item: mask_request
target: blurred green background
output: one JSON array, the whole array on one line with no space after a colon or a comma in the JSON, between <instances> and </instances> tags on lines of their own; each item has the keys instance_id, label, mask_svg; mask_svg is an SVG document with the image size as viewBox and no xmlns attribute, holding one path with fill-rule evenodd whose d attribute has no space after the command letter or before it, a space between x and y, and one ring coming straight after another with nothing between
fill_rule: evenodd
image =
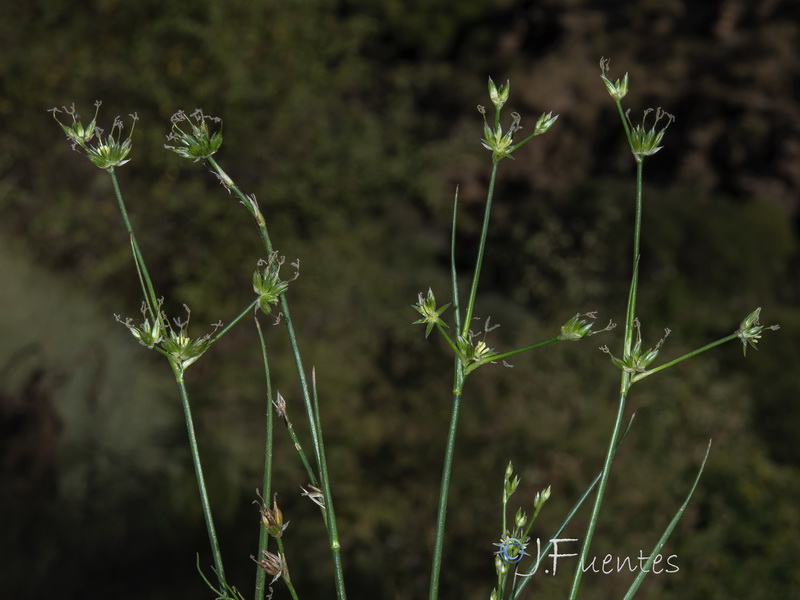
<instances>
[{"instance_id":1,"label":"blurred green background","mask_svg":"<svg viewBox=\"0 0 800 600\"><path fill-rule=\"evenodd\" d=\"M619 455L593 553L636 556L649 550L688 490L709 438L715 440L705 477L664 554L676 554L680 572L647 578L640 598L797 598L800 588L800 497L798 295L798 194L800 190L800 9L788 1L626 2L490 0L209 1L33 0L0 7L0 281L0 587L7 598L209 598L194 564L211 565L177 393L164 360L135 343L112 315L137 316L141 296L108 176L72 151L46 109L74 102L87 120L102 99L101 124L137 111L132 162L117 171L139 240L170 314L190 304L195 336L219 318L228 321L252 299L251 273L263 250L250 217L206 170L162 149L172 113L198 107L225 120L220 163L245 191L256 193L280 253L302 265L289 293L307 366L316 366L351 598L421 598L427 591L439 476L450 405L451 359L435 335L426 341L410 306L429 285L447 303L452 192L460 185L458 268L465 277L474 261L489 171L477 104L487 104L486 77L512 82L508 109L518 111L528 132L544 110L562 115L554 128L501 165L477 314L501 324L489 345L502 350L550 337L574 313L598 309L600 322L623 320L628 281L634 169L613 104L599 78L598 59L610 56L613 78L630 72L632 117L658 105L677 115L660 153L647 161L639 314L647 344L673 330L661 355L667 360L728 333L757 305L766 324L782 324L745 358L734 343L640 383L630 401L638 419ZM620 346L620 329L587 342L549 348L474 374L467 383L451 494L442 599L487 598L494 581L492 545L499 537L502 473L511 459L523 480L513 508L549 484L554 493L532 533L546 539L600 467L613 416L618 377L598 345ZM229 580L251 597L258 526L255 490L259 485L265 404L256 334L247 319L187 372ZM302 597L333 597L329 558L317 510L298 495L306 481L283 431L278 430L275 488L290 527L285 538L291 573ZM275 381L303 435L298 390L281 326L267 330ZM621 598L631 574L586 576L584 599ZM527 597L562 597L571 569L537 576ZM583 513L567 533L580 536Z\"/></svg>"}]
</instances>

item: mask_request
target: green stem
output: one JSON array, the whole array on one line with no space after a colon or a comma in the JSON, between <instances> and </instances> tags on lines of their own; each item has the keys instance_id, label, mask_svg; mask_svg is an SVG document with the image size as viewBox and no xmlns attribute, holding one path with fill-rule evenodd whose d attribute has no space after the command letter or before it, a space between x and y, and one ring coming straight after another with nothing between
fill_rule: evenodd
<instances>
[{"instance_id":1,"label":"green stem","mask_svg":"<svg viewBox=\"0 0 800 600\"><path fill-rule=\"evenodd\" d=\"M626 136L633 153L633 142L632 133L630 127L620 100L616 100L615 103L618 110L619 115L621 119ZM641 157L634 152L634 157L636 161L641 161Z\"/></svg>"},{"instance_id":2,"label":"green stem","mask_svg":"<svg viewBox=\"0 0 800 600\"><path fill-rule=\"evenodd\" d=\"M311 484L316 487L320 486L318 477L315 473L295 431L287 412L288 408L283 408L283 419L288 433L299 456Z\"/></svg>"},{"instance_id":3,"label":"green stem","mask_svg":"<svg viewBox=\"0 0 800 600\"><path fill-rule=\"evenodd\" d=\"M456 384L454 389L452 411L445 454L440 490L436 524L436 529L429 597L429 600L438 600L439 583L442 561L445 525L449 491L460 404L465 376L457 367L456 372Z\"/></svg>"},{"instance_id":4,"label":"green stem","mask_svg":"<svg viewBox=\"0 0 800 600\"><path fill-rule=\"evenodd\" d=\"M599 518L606 488L609 477L624 416L626 401L632 382L632 375L622 371L620 385L620 393L616 417L606 453L602 472L589 522L586 531L571 587L569 599L576 600L583 573L582 567L586 560ZM634 325L638 284L642 211L642 188L643 160L637 156L636 193L636 207L633 252L633 270L627 305L624 339L624 357L630 356L634 332ZM626 126L626 135L630 134L623 114L623 122ZM619 111L622 116L622 109L618 102Z\"/></svg>"},{"instance_id":5,"label":"green stem","mask_svg":"<svg viewBox=\"0 0 800 600\"><path fill-rule=\"evenodd\" d=\"M498 163L493 163L487 195L483 224L479 246L466 314L464 321L462 335L467 336L472 318L477 289L481 271L489 225L490 214L497 172Z\"/></svg>"},{"instance_id":6,"label":"green stem","mask_svg":"<svg viewBox=\"0 0 800 600\"><path fill-rule=\"evenodd\" d=\"M583 572L582 567L585 563L598 520L615 452L614 451L624 415L627 393L623 391L620 395L617 414L610 441L609 450L606 455L590 519L586 531L574 576L569 598L571 600L576 600ZM626 372L623 376L623 387L629 386L629 376Z\"/></svg>"},{"instance_id":7,"label":"green stem","mask_svg":"<svg viewBox=\"0 0 800 600\"><path fill-rule=\"evenodd\" d=\"M528 572L521 575L521 580L515 580L512 589L511 600L517 600L520 596L525 587L530 581L532 576L538 569L543 558L548 556L548 554L553 545L552 540L560 538L562 533L577 513L602 478L602 471L595 478L569 512L556 531L550 536L549 541L541 552L537 552L537 559ZM633 423L635 415L632 415L625 429L622 433L615 449L616 452L628 433ZM527 537L532 525L533 520L531 520L523 538Z\"/></svg>"},{"instance_id":8,"label":"green stem","mask_svg":"<svg viewBox=\"0 0 800 600\"><path fill-rule=\"evenodd\" d=\"M338 529L332 499L332 495L330 487L330 480L328 472L326 454L324 450L323 433L320 417L315 375L312 370L312 383L314 418L319 435L321 451L318 457L318 464L322 486L323 495L326 501L323 513L326 523L334 565L334 573L338 595L341 599L345 597L345 591L341 558L341 546L338 535Z\"/></svg>"},{"instance_id":9,"label":"green stem","mask_svg":"<svg viewBox=\"0 0 800 600\"><path fill-rule=\"evenodd\" d=\"M633 261L631 282L626 313L625 333L624 342L624 356L628 357L632 348L634 333L634 325L638 285L638 279L640 255L640 246L642 211L643 160L637 160L636 183L636 200L634 234Z\"/></svg>"},{"instance_id":10,"label":"green stem","mask_svg":"<svg viewBox=\"0 0 800 600\"><path fill-rule=\"evenodd\" d=\"M444 460L437 513L435 538L429 594L429 600L437 600L442 562L445 524L459 412L464 382L468 372L456 357L452 409ZM494 193L498 163L494 161L491 173L481 235L471 288L461 335L467 336L472 318L488 232L492 201ZM451 266L453 282L454 297L457 293L454 262L455 210L454 207L453 228L453 239L451 243ZM495 116L495 123L499 122L499 110ZM445 333L445 337L452 347L453 343Z\"/></svg>"},{"instance_id":11,"label":"green stem","mask_svg":"<svg viewBox=\"0 0 800 600\"><path fill-rule=\"evenodd\" d=\"M632 382L637 382L649 376L702 353L713 348L738 338L737 332L715 341L673 360L654 368L638 374L634 375Z\"/></svg>"},{"instance_id":12,"label":"green stem","mask_svg":"<svg viewBox=\"0 0 800 600\"><path fill-rule=\"evenodd\" d=\"M259 320L255 318L256 327L261 347L265 373L267 394L266 407L266 438L264 456L264 469L262 483L262 497L267 504L271 496L273 431L273 401L271 380L266 347L262 330ZM266 572L260 568L256 568L255 600L264 600L266 591ZM269 535L266 528L259 524L259 540L257 557L262 557L268 546Z\"/></svg>"},{"instance_id":13,"label":"green stem","mask_svg":"<svg viewBox=\"0 0 800 600\"><path fill-rule=\"evenodd\" d=\"M539 348L561 340L561 338L557 336L528 346L503 353L489 356L490 357L471 363L466 369L466 374L470 373L482 365L493 362L531 350Z\"/></svg>"},{"instance_id":14,"label":"green stem","mask_svg":"<svg viewBox=\"0 0 800 600\"><path fill-rule=\"evenodd\" d=\"M276 538L277 545L279 553L284 565L282 576L281 576L293 600L299 600L298 596L292 583L290 577L285 555L283 543L281 538Z\"/></svg>"},{"instance_id":15,"label":"green stem","mask_svg":"<svg viewBox=\"0 0 800 600\"><path fill-rule=\"evenodd\" d=\"M461 327L460 316L460 303L455 262L456 234L457 213L458 203L458 188L454 197L452 225L451 234L451 271L452 291L455 327L456 332L460 331Z\"/></svg>"},{"instance_id":16,"label":"green stem","mask_svg":"<svg viewBox=\"0 0 800 600\"><path fill-rule=\"evenodd\" d=\"M215 565L215 570L222 590L227 589L221 553L214 524L203 473L187 390L184 382L183 371L174 362L170 362L180 391L189 440L201 502Z\"/></svg>"},{"instance_id":17,"label":"green stem","mask_svg":"<svg viewBox=\"0 0 800 600\"><path fill-rule=\"evenodd\" d=\"M321 469L324 464L324 447L315 414L291 316L285 293L280 295L280 303L301 387L307 417L317 464ZM264 218L257 206L254 199L246 196L223 170L213 158L208 158L208 163L217 173L225 184L236 196L254 217L267 253L271 255L274 251ZM330 494L330 490L323 480L323 492L326 511L329 515L326 521L333 561L338 600L345 600L346 596L344 585L343 570L341 562L339 540L332 537L336 531L335 522L331 528L330 520L333 516L333 500Z\"/></svg>"},{"instance_id":18,"label":"green stem","mask_svg":"<svg viewBox=\"0 0 800 600\"><path fill-rule=\"evenodd\" d=\"M119 185L114 168L112 167L107 170L111 178L112 184L122 218L127 232L129 236L135 263L138 272L143 293L145 299L152 318L156 320L161 318L157 297L148 271L139 246L130 220L127 211Z\"/></svg>"},{"instance_id":19,"label":"green stem","mask_svg":"<svg viewBox=\"0 0 800 600\"><path fill-rule=\"evenodd\" d=\"M696 489L706 465L709 455L711 447L711 440L709 440L706 453L691 488L682 505L678 510L651 552L646 563L642 568L626 594L623 600L633 600L634 597L644 579L651 569L656 558L660 553L686 509Z\"/></svg>"}]
</instances>

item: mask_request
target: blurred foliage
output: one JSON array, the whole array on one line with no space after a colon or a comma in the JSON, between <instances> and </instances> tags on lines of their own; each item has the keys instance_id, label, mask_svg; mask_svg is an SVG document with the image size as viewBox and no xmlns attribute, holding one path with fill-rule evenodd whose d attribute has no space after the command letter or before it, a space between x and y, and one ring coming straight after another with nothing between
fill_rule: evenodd
<instances>
[{"instance_id":1,"label":"blurred foliage","mask_svg":"<svg viewBox=\"0 0 800 600\"><path fill-rule=\"evenodd\" d=\"M734 344L636 386L632 404L638 419L619 456L596 552L633 555L651 547L689 487L708 438L714 438L712 457L693 504L669 544L682 570L645 582L647 598L789 597L797 590L799 450L792 438L800 422L797 330L797 200L800 187L798 9L789 2L670 2L342 0L191 2L34 0L0 7L0 25L8 52L0 53L0 274L4 282L0 354L0 574L10 597L164 597L207 595L194 570L195 551L210 564L179 408L163 363L131 341L110 315L137 316L140 291L107 176L71 152L45 108L74 102L87 118L97 98L106 129L116 114L139 113L132 162L117 172L145 255L171 315L190 304L194 326L232 318L251 298L250 276L262 250L249 216L203 169L162 150L172 112L199 107L226 120L220 163L245 191L256 193L278 249L302 268L289 293L307 364L316 366L351 597L422 597L427 587L436 498L449 409L450 359L439 341L424 341L409 304L428 286L447 302L451 200L459 185L459 267L465 290L478 238L489 169L475 104L486 104L485 77L511 81L511 107L529 129L543 110L562 114L554 130L502 165L477 315L501 323L490 344L501 349L549 337L575 312L598 309L601 318L622 321L630 268L633 168L615 111L599 79L599 56L612 56L612 76L630 72L632 114L659 104L678 116L659 155L647 161L640 311L645 338L656 341L667 326L674 330L661 354L666 360L732 331L754 306L763 305L763 321L784 326L744 360ZM566 345L517 359L513 369L483 368L468 381L452 486L443 598L486 596L491 586L503 470L510 458L524 479L518 501L551 484L555 492L533 534L547 537L599 468L618 378L595 345L620 343L617 330L584 344ZM254 489L260 480L264 395L255 333L242 324L188 372L229 577L249 596L257 535ZM285 543L300 596L330 596L329 560L315 508L297 496L304 479L290 444L279 431L275 487L290 525ZM268 327L274 378L302 435L302 410L282 328ZM620 597L629 577L596 576L583 588L587 599ZM541 578L529 587L556 594L569 578Z\"/></svg>"}]
</instances>

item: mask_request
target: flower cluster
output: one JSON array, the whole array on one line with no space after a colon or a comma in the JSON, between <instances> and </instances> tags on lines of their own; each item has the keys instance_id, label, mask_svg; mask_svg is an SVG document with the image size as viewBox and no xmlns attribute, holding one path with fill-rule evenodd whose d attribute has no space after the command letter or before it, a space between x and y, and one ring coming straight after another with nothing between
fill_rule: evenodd
<instances>
[{"instance_id":1,"label":"flower cluster","mask_svg":"<svg viewBox=\"0 0 800 600\"><path fill-rule=\"evenodd\" d=\"M196 109L190 116L183 111L178 111L171 117L172 131L167 137L168 141L175 142L175 146L166 144L164 147L176 153L180 156L197 161L207 159L219 150L223 142L222 131L222 122L220 118L207 116L200 109ZM208 125L209 122L220 124L219 129L212 133ZM190 131L185 131L180 126L188 122Z\"/></svg>"},{"instance_id":2,"label":"flower cluster","mask_svg":"<svg viewBox=\"0 0 800 600\"><path fill-rule=\"evenodd\" d=\"M422 315L422 318L412 323L415 324L427 324L425 337L427 338L432 331L433 327L437 325L447 327L446 323L440 318L441 313L445 311L450 305L449 303L437 308L435 297L430 287L425 298L422 293L418 293L418 302L412 307Z\"/></svg>"},{"instance_id":3,"label":"flower cluster","mask_svg":"<svg viewBox=\"0 0 800 600\"><path fill-rule=\"evenodd\" d=\"M184 305L187 315L185 321L175 317L172 325L165 314L153 315L144 303L141 310L145 320L139 325L135 325L130 317L124 320L119 315L115 315L116 320L126 326L134 337L143 345L149 348L154 348L166 356L182 371L199 359L215 340L212 336L222 325L221 321L213 325L214 329L209 333L195 339L190 338L187 333L190 316L190 309ZM159 302L158 310L164 302L162 298Z\"/></svg>"},{"instance_id":4,"label":"flower cluster","mask_svg":"<svg viewBox=\"0 0 800 600\"><path fill-rule=\"evenodd\" d=\"M128 157L132 148L131 136L138 117L135 113L130 115L133 122L130 133L123 140L122 133L125 125L119 116L114 119L109 135L104 138L102 129L97 126L96 122L101 104L99 100L95 104L96 110L95 115L88 125L83 126L81 119L74 106L49 109L76 151L80 148L94 165L105 170L111 170L115 167L123 165L130 161ZM62 113L67 114L71 119L71 124L65 125L57 116ZM95 143L90 143L93 139L97 139Z\"/></svg>"},{"instance_id":5,"label":"flower cluster","mask_svg":"<svg viewBox=\"0 0 800 600\"><path fill-rule=\"evenodd\" d=\"M553 116L552 112L542 114L538 120L532 134L519 143L514 144L514 137L517 132L522 129L521 122L521 116L515 112L511 112L512 122L505 132L500 122L500 110L508 100L510 89L510 81L498 89L490 77L488 85L490 99L495 108L496 118L493 126L486 120L486 109L482 106L478 106L478 110L484 118L484 136L481 142L484 147L492 152L492 158L495 165L504 158L512 158L512 153L531 139L548 131L558 118L558 115Z\"/></svg>"},{"instance_id":6,"label":"flower cluster","mask_svg":"<svg viewBox=\"0 0 800 600\"><path fill-rule=\"evenodd\" d=\"M253 286L254 290L259 297L259 307L265 315L271 314L273 306L277 304L281 295L286 291L289 282L280 278L280 269L284 261L284 257L280 257L276 251L269 256L268 260L260 259L257 266L258 266L253 275ZM295 278L300 274L295 273Z\"/></svg>"},{"instance_id":7,"label":"flower cluster","mask_svg":"<svg viewBox=\"0 0 800 600\"><path fill-rule=\"evenodd\" d=\"M651 349L643 350L642 343L640 322L636 318L633 323L636 330L636 341L631 350L622 359L614 357L606 345L600 349L610 355L613 363L624 372L633 374L644 373L658 355L661 348L671 331L666 328L664 337Z\"/></svg>"},{"instance_id":8,"label":"flower cluster","mask_svg":"<svg viewBox=\"0 0 800 600\"><path fill-rule=\"evenodd\" d=\"M780 325L762 326L759 321L761 309L759 306L742 321L739 328L736 333L743 345L743 353L746 357L746 351L748 346L757 349L756 345L761 338L761 334L764 329L778 330Z\"/></svg>"}]
</instances>

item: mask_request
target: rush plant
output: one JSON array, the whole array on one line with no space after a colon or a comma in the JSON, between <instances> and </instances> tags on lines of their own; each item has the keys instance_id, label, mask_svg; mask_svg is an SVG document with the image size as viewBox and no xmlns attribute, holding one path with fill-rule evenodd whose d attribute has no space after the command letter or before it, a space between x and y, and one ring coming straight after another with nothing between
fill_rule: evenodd
<instances>
[{"instance_id":1,"label":"rush plant","mask_svg":"<svg viewBox=\"0 0 800 600\"><path fill-rule=\"evenodd\" d=\"M189 444L214 565L214 582L200 573L218 600L243 600L243 596L226 576L192 417L187 372L211 346L249 314L254 314L265 378L267 413L263 474L258 502L260 520L257 552L251 557L256 565L255 600L263 600L276 581L281 580L291 598L298 599L284 548L291 533L272 486L273 414L282 420L307 476L302 493L317 506L326 529L337 598L345 600L346 592L340 542L321 420L321 402L314 373L304 366L286 292L299 273L299 262L287 264L273 244L272 235L254 194L245 194L214 158L223 144L222 121L198 110L190 114L179 111L173 116L165 148L206 167L254 219L264 253L251 278L255 298L226 324L218 323L208 332L197 337L189 330L190 310L185 304L185 317L166 315L164 298L157 293L120 189L116 171L131 160L133 125L126 136L124 120L116 117L107 136L97 124L100 102L91 121L84 124L74 107L51 110L71 144L95 166L107 171L129 241L142 296L140 319L116 317L142 346L162 354L173 373L184 414ZM450 301L440 305L432 288L420 294L414 307L427 337L432 333L454 353L451 416L446 438L430 577L429 600L438 600L444 552L446 519L460 413L468 376L481 367L503 363L510 357L560 342L578 341L615 328L612 322L600 330L594 329L595 312L578 311L548 337L515 349L501 350L490 346L491 321L474 315L481 273L490 234L490 217L500 165L521 147L554 127L559 115L542 113L527 136L522 134L522 115L502 112L510 97L510 83L497 86L490 78L488 86L491 109L477 108L483 118L483 147L488 150L490 175L484 208L483 222L468 293L462 302L455 265L458 195L454 198L452 220ZM720 344L739 339L745 350L755 347L765 329L778 329L759 324L760 308L751 312L731 334L668 362L655 364L669 331L656 344L644 344L636 305L638 289L642 227L644 162L659 151L673 116L660 109L644 111L643 119L635 124L621 105L630 85L628 75L614 81L608 77L608 60L601 61L601 79L616 105L636 168L631 277L620 348L615 355L607 345L602 347L620 378L616 417L610 429L603 467L550 538L555 541L584 503L592 505L569 595L570 600L579 596L582 573L600 516L615 455L633 421L625 407L634 384ZM550 547L530 548L530 528L554 492L549 486L535 495L528 511L520 509L509 519L507 505L521 483L510 462L505 469L502 494L502 524L493 559L497 577L490 599L519 598ZM282 323L288 338L299 381L309 440L301 440L289 417L286 399L273 391L267 349L261 330L261 320L269 315ZM655 544L647 567L670 535L695 490L705 465L704 459L684 502ZM631 584L626 598L633 597L647 571L643 569Z\"/></svg>"}]
</instances>

